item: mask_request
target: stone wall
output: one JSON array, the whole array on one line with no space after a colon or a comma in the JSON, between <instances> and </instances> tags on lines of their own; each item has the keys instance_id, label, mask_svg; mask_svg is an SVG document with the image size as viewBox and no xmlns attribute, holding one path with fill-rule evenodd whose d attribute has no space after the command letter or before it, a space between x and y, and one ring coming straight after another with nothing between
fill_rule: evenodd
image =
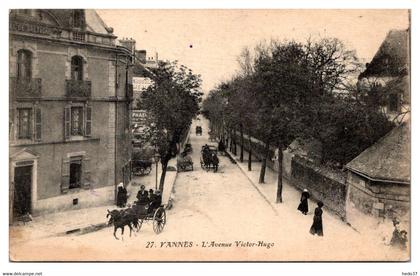
<instances>
[{"instance_id":1,"label":"stone wall","mask_svg":"<svg viewBox=\"0 0 420 276\"><path fill-rule=\"evenodd\" d=\"M326 207L335 213L344 220L346 216L345 204L346 200L346 194L347 188L344 174L340 172L335 171L316 165L311 162L297 156L292 158L291 167L291 175L289 182L302 190L306 188L310 193L313 200L322 200Z\"/></svg>"},{"instance_id":2,"label":"stone wall","mask_svg":"<svg viewBox=\"0 0 420 276\"><path fill-rule=\"evenodd\" d=\"M348 208L351 205L363 213L378 218L383 218L392 219L396 217L400 219L405 217L409 214L410 206L410 185L404 184L377 182L371 181L348 170L348 175L347 179L349 188L348 189Z\"/></svg>"}]
</instances>

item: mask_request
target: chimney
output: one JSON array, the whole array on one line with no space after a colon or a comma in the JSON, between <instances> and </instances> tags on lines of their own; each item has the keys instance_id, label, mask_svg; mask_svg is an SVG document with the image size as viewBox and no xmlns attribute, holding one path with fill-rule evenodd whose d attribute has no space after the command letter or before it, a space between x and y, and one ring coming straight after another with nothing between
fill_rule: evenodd
<instances>
[{"instance_id":1,"label":"chimney","mask_svg":"<svg viewBox=\"0 0 420 276\"><path fill-rule=\"evenodd\" d=\"M137 50L136 53L137 58L141 63L145 64L146 62L146 54L147 54L146 50Z\"/></svg>"},{"instance_id":2,"label":"chimney","mask_svg":"<svg viewBox=\"0 0 420 276\"><path fill-rule=\"evenodd\" d=\"M124 47L130 50L130 51L133 55L135 50L136 45L136 41L132 38L124 38L120 40L119 39L120 44Z\"/></svg>"}]
</instances>

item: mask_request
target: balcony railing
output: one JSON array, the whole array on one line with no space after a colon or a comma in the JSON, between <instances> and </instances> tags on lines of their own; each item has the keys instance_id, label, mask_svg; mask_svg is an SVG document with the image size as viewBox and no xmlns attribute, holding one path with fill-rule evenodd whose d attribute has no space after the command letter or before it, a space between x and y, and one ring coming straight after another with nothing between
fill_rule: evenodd
<instances>
[{"instance_id":1,"label":"balcony railing","mask_svg":"<svg viewBox=\"0 0 420 276\"><path fill-rule=\"evenodd\" d=\"M73 80L66 80L66 97L86 97L90 98L91 96L91 81Z\"/></svg>"},{"instance_id":2,"label":"balcony railing","mask_svg":"<svg viewBox=\"0 0 420 276\"><path fill-rule=\"evenodd\" d=\"M42 95L42 82L41 78L21 78L11 77L10 80L10 86L12 93L15 98L40 98Z\"/></svg>"}]
</instances>

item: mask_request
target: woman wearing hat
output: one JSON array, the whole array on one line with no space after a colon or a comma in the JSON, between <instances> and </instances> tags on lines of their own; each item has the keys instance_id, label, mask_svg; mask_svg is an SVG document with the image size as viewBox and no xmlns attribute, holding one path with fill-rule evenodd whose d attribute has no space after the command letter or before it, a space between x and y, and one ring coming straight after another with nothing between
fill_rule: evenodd
<instances>
[{"instance_id":1,"label":"woman wearing hat","mask_svg":"<svg viewBox=\"0 0 420 276\"><path fill-rule=\"evenodd\" d=\"M315 209L313 220L313 223L310 229L310 233L314 235L316 234L319 236L323 236L323 232L322 215L323 211L322 209L323 205L324 205L322 201L320 201L316 204L319 206Z\"/></svg>"},{"instance_id":2,"label":"woman wearing hat","mask_svg":"<svg viewBox=\"0 0 420 276\"><path fill-rule=\"evenodd\" d=\"M118 184L117 199L117 206L122 208L123 206L124 208L127 202L127 192L126 188L125 188L123 183L122 182Z\"/></svg>"},{"instance_id":3,"label":"woman wearing hat","mask_svg":"<svg viewBox=\"0 0 420 276\"><path fill-rule=\"evenodd\" d=\"M300 203L297 209L300 211L305 215L307 215L308 211L308 198L310 197L309 193L307 189L304 189L301 195Z\"/></svg>"}]
</instances>

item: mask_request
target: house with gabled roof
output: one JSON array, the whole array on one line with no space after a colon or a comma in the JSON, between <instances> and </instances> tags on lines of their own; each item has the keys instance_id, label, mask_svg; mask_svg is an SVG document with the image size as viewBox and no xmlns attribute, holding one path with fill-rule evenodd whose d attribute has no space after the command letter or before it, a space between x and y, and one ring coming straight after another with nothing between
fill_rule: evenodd
<instances>
[{"instance_id":1,"label":"house with gabled roof","mask_svg":"<svg viewBox=\"0 0 420 276\"><path fill-rule=\"evenodd\" d=\"M351 161L345 167L347 170L347 184L348 188L347 193L346 206L347 220L352 223L359 218L352 217L353 209L379 220L396 218L408 220L410 208L410 185L411 181L410 166L411 157L410 152L410 126L409 122L405 122L396 127L386 135Z\"/></svg>"},{"instance_id":2,"label":"house with gabled roof","mask_svg":"<svg viewBox=\"0 0 420 276\"><path fill-rule=\"evenodd\" d=\"M407 120L410 107L410 30L390 30L373 58L371 62L366 64L366 69L358 76L358 87L359 93L365 93L373 87L380 87L379 91L384 94L384 100L379 107L390 119L399 122Z\"/></svg>"}]
</instances>

